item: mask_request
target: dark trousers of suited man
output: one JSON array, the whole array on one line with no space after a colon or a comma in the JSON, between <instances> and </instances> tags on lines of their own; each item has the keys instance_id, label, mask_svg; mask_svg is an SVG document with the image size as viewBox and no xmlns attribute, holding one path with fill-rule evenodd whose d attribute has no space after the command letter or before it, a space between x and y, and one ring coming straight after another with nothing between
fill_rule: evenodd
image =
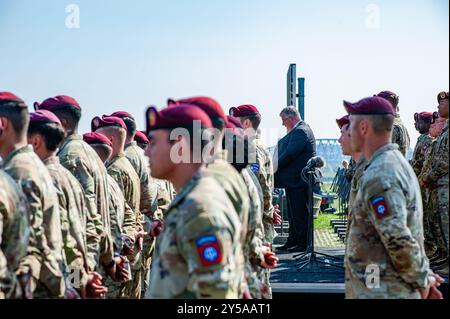
<instances>
[{"instance_id":1,"label":"dark trousers of suited man","mask_svg":"<svg viewBox=\"0 0 450 319\"><path fill-rule=\"evenodd\" d=\"M308 234L309 208L310 200L309 196L308 187L302 187L300 188L293 188L285 189L286 193L287 205L288 218L289 224L289 233L286 245L297 245L306 248L308 244Z\"/></svg>"}]
</instances>

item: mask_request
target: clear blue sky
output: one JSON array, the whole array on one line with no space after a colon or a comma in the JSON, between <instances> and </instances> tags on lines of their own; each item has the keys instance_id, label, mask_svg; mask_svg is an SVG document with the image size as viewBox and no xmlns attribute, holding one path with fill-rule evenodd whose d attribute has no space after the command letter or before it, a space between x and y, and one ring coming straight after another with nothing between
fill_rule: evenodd
<instances>
[{"instance_id":1,"label":"clear blue sky","mask_svg":"<svg viewBox=\"0 0 450 319\"><path fill-rule=\"evenodd\" d=\"M162 107L168 97L178 98L201 94L215 97L227 111L229 107L246 103L256 104L263 113L263 127L284 131L278 116L280 109L285 106L286 71L289 63L297 63L298 75L306 77L306 118L319 138L337 137L338 132L334 119L343 115L342 99L356 100L384 89L393 90L400 95L401 114L409 129L414 143L418 136L413 127L413 114L418 111L436 110L436 93L449 88L449 9L447 0L397 1L353 0L336 1L270 0L172 0L168 1L70 0L0 0L0 90L14 91L30 104L58 94L74 96L83 106L82 132L88 131L93 116L123 109L135 114L142 129L145 105L153 104ZM80 29L68 29L65 24L67 4L78 4L80 11ZM379 7L379 28L367 27L367 6L373 3ZM274 144L277 134L269 136L267 143Z\"/></svg>"}]
</instances>

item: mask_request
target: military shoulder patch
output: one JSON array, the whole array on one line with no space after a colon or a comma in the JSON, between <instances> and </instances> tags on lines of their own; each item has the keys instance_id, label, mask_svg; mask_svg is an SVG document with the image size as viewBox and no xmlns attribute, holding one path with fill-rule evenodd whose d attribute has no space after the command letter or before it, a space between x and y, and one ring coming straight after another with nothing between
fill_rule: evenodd
<instances>
[{"instance_id":1,"label":"military shoulder patch","mask_svg":"<svg viewBox=\"0 0 450 319\"><path fill-rule=\"evenodd\" d=\"M213 235L204 236L199 238L196 243L201 262L203 266L208 266L218 264L222 261L222 254L217 237Z\"/></svg>"},{"instance_id":2,"label":"military shoulder patch","mask_svg":"<svg viewBox=\"0 0 450 319\"><path fill-rule=\"evenodd\" d=\"M375 213L377 219L381 219L386 217L390 215L390 212L387 205L384 197L382 196L378 196L370 200L373 209Z\"/></svg>"},{"instance_id":3,"label":"military shoulder patch","mask_svg":"<svg viewBox=\"0 0 450 319\"><path fill-rule=\"evenodd\" d=\"M250 167L253 173L257 173L260 169L260 165L257 163L253 163L255 164L251 164Z\"/></svg>"}]
</instances>

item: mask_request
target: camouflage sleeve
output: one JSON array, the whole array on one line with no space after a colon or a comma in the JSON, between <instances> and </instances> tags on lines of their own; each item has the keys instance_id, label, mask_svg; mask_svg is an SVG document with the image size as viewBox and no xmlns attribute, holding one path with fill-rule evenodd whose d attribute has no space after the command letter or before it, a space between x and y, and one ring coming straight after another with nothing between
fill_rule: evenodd
<instances>
[{"instance_id":1,"label":"camouflage sleeve","mask_svg":"<svg viewBox=\"0 0 450 319\"><path fill-rule=\"evenodd\" d=\"M272 186L273 184L271 179L273 179L271 171L270 172L271 166L268 158L267 162L260 152L257 156L257 164L252 164L251 168L253 172L256 176L262 189L263 195L263 201L264 205L263 214L263 219L265 222L272 223L273 217L273 213L274 209L272 203L272 194L273 190Z\"/></svg>"},{"instance_id":2,"label":"camouflage sleeve","mask_svg":"<svg viewBox=\"0 0 450 319\"><path fill-rule=\"evenodd\" d=\"M225 267L229 260L234 258L232 237L228 231L214 227L211 223L211 217L205 212L199 212L196 218L192 219L179 228L178 236L177 240L180 252L186 261L190 279L188 285L191 292L195 294L196 298L201 299L207 298L214 299L226 299L230 290L228 285L233 276L232 270Z\"/></svg>"},{"instance_id":3,"label":"camouflage sleeve","mask_svg":"<svg viewBox=\"0 0 450 319\"><path fill-rule=\"evenodd\" d=\"M70 268L77 269L81 273L83 278L87 278L82 274L85 274L84 255L83 248L79 246L78 242L75 236L79 236L79 234L82 230L80 229L81 225L80 223L76 224L73 223L73 216L69 217L69 211L65 208L69 205L63 192L61 189L57 189L58 196L60 216L62 238L63 242L64 273L65 279L70 273Z\"/></svg>"},{"instance_id":4,"label":"camouflage sleeve","mask_svg":"<svg viewBox=\"0 0 450 319\"><path fill-rule=\"evenodd\" d=\"M18 287L18 283L16 277L14 273L8 270L6 257L2 250L3 226L4 228L3 215L2 211L3 209L1 201L0 204L0 300L6 298L13 298L17 297L15 291Z\"/></svg>"},{"instance_id":5,"label":"camouflage sleeve","mask_svg":"<svg viewBox=\"0 0 450 319\"><path fill-rule=\"evenodd\" d=\"M429 172L426 177L426 181L437 182L442 176L448 175L449 171L449 145L448 134L440 140L437 140L436 147L435 155L431 163L431 168Z\"/></svg>"},{"instance_id":6,"label":"camouflage sleeve","mask_svg":"<svg viewBox=\"0 0 450 319\"><path fill-rule=\"evenodd\" d=\"M62 158L60 163L65 167L75 176L82 186L85 196L87 209L89 213L87 216L90 223L89 228L94 225L97 236L93 236L93 233L87 234L87 240L88 252L91 261L95 260L97 262L99 255L101 237L105 236L105 230L100 212L98 212L97 207L96 188L94 179L85 165L78 159L75 160ZM90 267L94 267L97 265L90 265Z\"/></svg>"},{"instance_id":7,"label":"camouflage sleeve","mask_svg":"<svg viewBox=\"0 0 450 319\"><path fill-rule=\"evenodd\" d=\"M417 176L419 176L422 168L422 164L424 164L420 161L421 155L421 153L420 155L423 146L422 141L423 140L419 139L414 150L413 156L410 164L411 164L412 167Z\"/></svg>"},{"instance_id":8,"label":"camouflage sleeve","mask_svg":"<svg viewBox=\"0 0 450 319\"><path fill-rule=\"evenodd\" d=\"M135 213L125 201L124 205L125 209L124 214L124 219L122 229L123 235L127 236L129 239L131 244L134 244L134 240L136 233L136 218Z\"/></svg>"},{"instance_id":9,"label":"camouflage sleeve","mask_svg":"<svg viewBox=\"0 0 450 319\"><path fill-rule=\"evenodd\" d=\"M407 226L407 220L408 216L405 196L400 185L393 185L389 182L380 178L371 182L371 184L366 190L365 205L368 205L368 215L387 251L393 266L405 282L410 283L413 287L419 288L427 286L427 279L429 271L429 266L428 261L419 243L413 236L410 229Z\"/></svg>"},{"instance_id":10,"label":"camouflage sleeve","mask_svg":"<svg viewBox=\"0 0 450 319\"><path fill-rule=\"evenodd\" d=\"M431 164L434 156L435 144L435 140L432 142L427 150L427 151L424 158L425 158L424 162L421 168L420 174L418 176L418 180L421 181L425 181L429 172L431 168Z\"/></svg>"},{"instance_id":11,"label":"camouflage sleeve","mask_svg":"<svg viewBox=\"0 0 450 319\"><path fill-rule=\"evenodd\" d=\"M247 239L250 243L249 256L251 264L256 266L260 265L264 258L264 244L263 246L264 238L264 228L262 222L255 222L253 223L249 223L248 228Z\"/></svg>"},{"instance_id":12,"label":"camouflage sleeve","mask_svg":"<svg viewBox=\"0 0 450 319\"><path fill-rule=\"evenodd\" d=\"M43 224L44 214L42 207L40 189L33 180L20 180L19 185L28 200L29 204L31 220L30 225L32 234L27 255L22 259L17 274L26 273L30 270L35 279L40 281L45 284L52 297L63 297L65 289L64 279L61 267L54 252L50 249L45 233Z\"/></svg>"},{"instance_id":13,"label":"camouflage sleeve","mask_svg":"<svg viewBox=\"0 0 450 319\"><path fill-rule=\"evenodd\" d=\"M97 262L96 262L100 248L100 244L101 236L97 233L97 229L95 223L95 216L93 216L92 211L85 205L86 227L85 233L86 239L86 250L88 267L89 271L94 271L96 266Z\"/></svg>"},{"instance_id":14,"label":"camouflage sleeve","mask_svg":"<svg viewBox=\"0 0 450 319\"><path fill-rule=\"evenodd\" d=\"M141 189L140 207L140 211L147 216L153 216L154 213L157 207L157 188L147 169L143 169L140 177L142 190Z\"/></svg>"}]
</instances>

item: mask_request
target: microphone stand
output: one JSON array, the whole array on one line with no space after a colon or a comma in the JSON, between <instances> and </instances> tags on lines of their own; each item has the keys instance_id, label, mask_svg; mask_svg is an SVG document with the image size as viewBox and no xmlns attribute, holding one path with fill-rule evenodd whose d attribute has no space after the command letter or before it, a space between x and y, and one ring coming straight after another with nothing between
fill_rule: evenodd
<instances>
[{"instance_id":1,"label":"microphone stand","mask_svg":"<svg viewBox=\"0 0 450 319\"><path fill-rule=\"evenodd\" d=\"M296 265L297 271L300 271L308 265L311 264L311 265L315 262L319 264L323 264L342 269L345 267L335 264L330 261L323 261L318 259L317 255L328 257L335 260L343 262L341 258L322 253L315 252L314 241L314 229L313 222L314 218L313 207L313 200L314 202L313 191L314 179L313 175L316 169L308 165L302 172L302 179L308 183L308 195L310 199L309 208L308 231L308 241L309 243L306 251L302 253L292 256L297 260ZM307 170L308 177L306 177L303 172Z\"/></svg>"}]
</instances>

